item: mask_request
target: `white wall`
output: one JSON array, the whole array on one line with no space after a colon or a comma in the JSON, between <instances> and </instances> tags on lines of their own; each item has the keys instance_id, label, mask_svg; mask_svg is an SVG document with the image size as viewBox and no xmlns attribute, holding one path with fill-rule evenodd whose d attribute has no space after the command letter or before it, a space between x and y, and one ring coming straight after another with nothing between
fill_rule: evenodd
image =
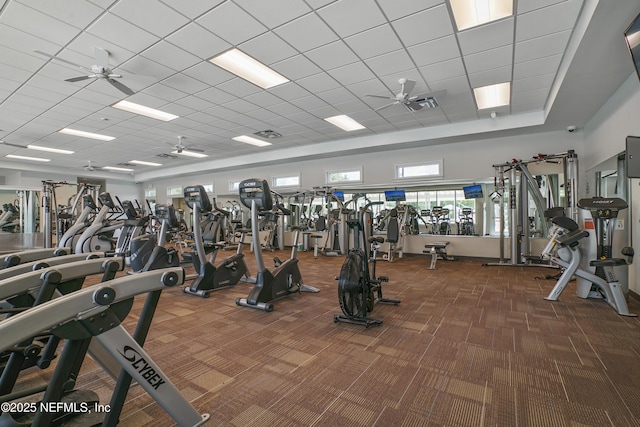
<instances>
[{"instance_id":1,"label":"white wall","mask_svg":"<svg viewBox=\"0 0 640 427\"><path fill-rule=\"evenodd\" d=\"M582 149L582 138L578 133L574 134L563 132L541 133L441 145L347 156L305 161L281 165L253 167L224 172L206 173L185 177L179 177L144 183L143 188L156 188L156 200L160 203L167 203L166 188L198 184L213 184L217 195L229 194L229 182L250 178L264 178L269 180L274 176L300 173L302 190L325 185L325 172L331 170L363 166L364 183L360 186L371 188L388 188L408 186L407 182L395 180L395 165L417 163L423 161L443 159L444 169L444 179L435 181L412 182L413 185L436 185L446 182L469 182L492 179L494 172L492 165L507 162L513 158L528 159L538 153L559 153L574 148L580 157Z\"/></svg>"}]
</instances>

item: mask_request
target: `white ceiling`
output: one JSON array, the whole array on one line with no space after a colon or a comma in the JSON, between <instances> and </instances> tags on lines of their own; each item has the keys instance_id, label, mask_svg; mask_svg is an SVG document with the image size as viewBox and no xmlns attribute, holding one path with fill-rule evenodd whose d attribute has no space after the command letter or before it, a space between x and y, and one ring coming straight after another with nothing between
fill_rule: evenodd
<instances>
[{"instance_id":1,"label":"white ceiling","mask_svg":"<svg viewBox=\"0 0 640 427\"><path fill-rule=\"evenodd\" d=\"M43 168L30 162L20 163L3 157L8 154L48 157L47 169L89 175L83 168L89 160L95 166L117 166L135 159L163 163L163 167L134 166L136 181L209 170L319 155L339 155L341 150L362 151L372 146L384 149L427 140L458 141L489 131L520 132L583 124L634 70L621 33L640 10L639 0L514 0L515 16L458 33L447 1L439 0L186 0L0 0L0 139L15 145L35 144L76 151L73 155L46 153L0 144L0 167ZM234 46L285 75L291 81L266 91L206 61ZM94 64L94 47L102 47L110 52L110 66L123 75L122 82L137 92L129 98L104 81L92 80L70 83L63 80L83 74L79 69L34 53L34 49L89 67ZM437 109L425 109L412 113L398 105L375 112L386 101L365 95L392 95L399 90L399 77L418 81L412 94L446 90ZM512 83L510 106L478 111L471 88L507 81ZM117 110L110 105L125 99L181 116L176 120L164 122ZM269 129L284 135L266 149L231 141L232 137ZM205 160L157 157L173 150L180 134L188 147L204 150L210 156ZM365 130L345 133L322 119L344 113L364 124ZM101 142L57 133L66 127L115 136L112 142ZM498 114L494 121L489 118L492 111Z\"/></svg>"}]
</instances>

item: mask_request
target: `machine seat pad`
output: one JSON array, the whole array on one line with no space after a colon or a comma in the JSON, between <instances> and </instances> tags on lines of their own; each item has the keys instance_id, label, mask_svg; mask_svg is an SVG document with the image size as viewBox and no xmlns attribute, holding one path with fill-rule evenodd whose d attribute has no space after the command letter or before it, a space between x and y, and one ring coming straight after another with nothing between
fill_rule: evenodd
<instances>
[{"instance_id":1,"label":"machine seat pad","mask_svg":"<svg viewBox=\"0 0 640 427\"><path fill-rule=\"evenodd\" d=\"M597 260L593 260L589 262L589 265L595 267L612 267L616 266L627 265L627 263L625 259L619 258L608 258L610 259Z\"/></svg>"}]
</instances>

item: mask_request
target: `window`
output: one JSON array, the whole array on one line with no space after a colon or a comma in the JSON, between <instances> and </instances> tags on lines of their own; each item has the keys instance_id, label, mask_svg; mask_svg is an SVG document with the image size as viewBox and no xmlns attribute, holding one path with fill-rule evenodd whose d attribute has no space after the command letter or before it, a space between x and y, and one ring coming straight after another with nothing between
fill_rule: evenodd
<instances>
[{"instance_id":1,"label":"window","mask_svg":"<svg viewBox=\"0 0 640 427\"><path fill-rule=\"evenodd\" d=\"M272 177L272 184L274 188L279 187L300 187L300 174L293 176Z\"/></svg>"},{"instance_id":2,"label":"window","mask_svg":"<svg viewBox=\"0 0 640 427\"><path fill-rule=\"evenodd\" d=\"M362 182L362 168L358 169L347 170L333 171L326 171L326 183L329 184L341 183L350 182Z\"/></svg>"},{"instance_id":3,"label":"window","mask_svg":"<svg viewBox=\"0 0 640 427\"><path fill-rule=\"evenodd\" d=\"M145 189L145 198L155 198L156 196L156 190L155 188Z\"/></svg>"},{"instance_id":4,"label":"window","mask_svg":"<svg viewBox=\"0 0 640 427\"><path fill-rule=\"evenodd\" d=\"M167 187L167 196L183 196L183 191L182 187Z\"/></svg>"},{"instance_id":5,"label":"window","mask_svg":"<svg viewBox=\"0 0 640 427\"><path fill-rule=\"evenodd\" d=\"M214 193L214 186L213 184L209 184L207 185L203 185L204 188L207 193Z\"/></svg>"},{"instance_id":6,"label":"window","mask_svg":"<svg viewBox=\"0 0 640 427\"><path fill-rule=\"evenodd\" d=\"M439 178L443 177L443 160L437 160L419 164L414 164L396 165L396 179L422 178Z\"/></svg>"},{"instance_id":7,"label":"window","mask_svg":"<svg viewBox=\"0 0 640 427\"><path fill-rule=\"evenodd\" d=\"M241 181L229 181L229 191L236 192L240 191L239 190L239 185Z\"/></svg>"}]
</instances>

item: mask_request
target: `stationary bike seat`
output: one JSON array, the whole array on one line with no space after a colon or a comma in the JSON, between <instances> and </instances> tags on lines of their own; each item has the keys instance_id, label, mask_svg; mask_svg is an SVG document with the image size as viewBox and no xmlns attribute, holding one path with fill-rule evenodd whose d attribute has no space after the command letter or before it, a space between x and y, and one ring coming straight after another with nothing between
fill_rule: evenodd
<instances>
[{"instance_id":1,"label":"stationary bike seat","mask_svg":"<svg viewBox=\"0 0 640 427\"><path fill-rule=\"evenodd\" d=\"M368 242L371 243L375 242L379 243L383 243L385 239L383 238L385 237L377 236L372 236L368 238Z\"/></svg>"},{"instance_id":2,"label":"stationary bike seat","mask_svg":"<svg viewBox=\"0 0 640 427\"><path fill-rule=\"evenodd\" d=\"M589 262L589 265L595 267L612 267L616 266L627 265L627 263L625 259L619 258L610 258L606 259L598 260L593 260Z\"/></svg>"}]
</instances>

